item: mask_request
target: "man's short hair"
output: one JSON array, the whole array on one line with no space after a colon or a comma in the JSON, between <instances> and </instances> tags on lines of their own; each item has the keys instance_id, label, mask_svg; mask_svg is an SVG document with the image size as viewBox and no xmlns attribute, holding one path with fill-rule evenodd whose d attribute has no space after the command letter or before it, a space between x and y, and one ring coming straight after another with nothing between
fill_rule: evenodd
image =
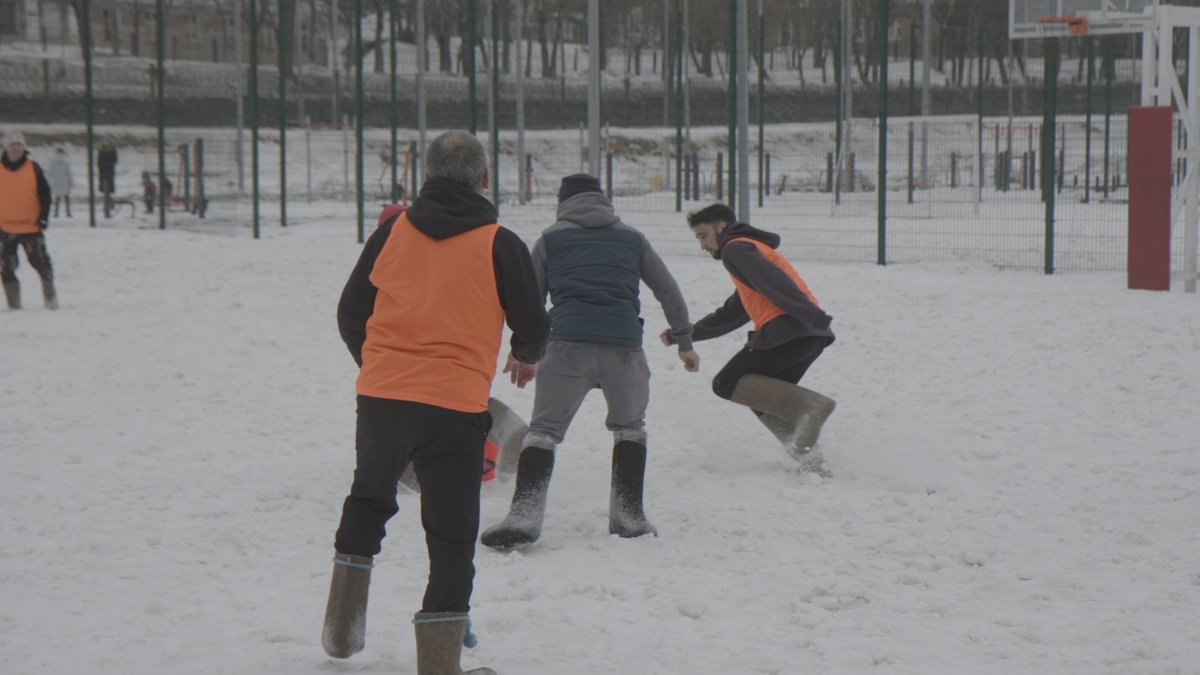
<instances>
[{"instance_id":1,"label":"man's short hair","mask_svg":"<svg viewBox=\"0 0 1200 675\"><path fill-rule=\"evenodd\" d=\"M687 213L687 220L689 227L694 227L698 225L710 223L716 223L727 224L736 222L737 218L733 210L725 204L719 203L715 203L696 211Z\"/></svg>"},{"instance_id":2,"label":"man's short hair","mask_svg":"<svg viewBox=\"0 0 1200 675\"><path fill-rule=\"evenodd\" d=\"M477 192L482 188L483 178L488 166L488 159L484 147L476 137L464 131L447 131L437 136L429 145L426 155L426 171L430 179L445 179Z\"/></svg>"}]
</instances>

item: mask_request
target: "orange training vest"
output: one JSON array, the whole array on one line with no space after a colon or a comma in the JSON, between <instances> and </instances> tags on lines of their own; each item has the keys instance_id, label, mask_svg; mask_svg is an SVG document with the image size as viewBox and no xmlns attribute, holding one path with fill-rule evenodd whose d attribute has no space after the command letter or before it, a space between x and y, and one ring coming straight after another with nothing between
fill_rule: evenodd
<instances>
[{"instance_id":1,"label":"orange training vest","mask_svg":"<svg viewBox=\"0 0 1200 675\"><path fill-rule=\"evenodd\" d=\"M493 243L499 224L485 225L441 241L419 232L403 213L396 220L370 274L370 280L378 289L373 315L367 321L362 367L355 388L360 395L417 402L474 414L486 410L491 383L495 375L505 315L499 300L493 264Z\"/></svg>"},{"instance_id":2,"label":"orange training vest","mask_svg":"<svg viewBox=\"0 0 1200 675\"><path fill-rule=\"evenodd\" d=\"M785 314L785 312L768 300L765 296L744 283L733 277L734 283L747 313L754 322L756 331L769 321ZM785 272L814 305L820 307L819 303L799 274L785 257L765 243L746 237L738 237L729 240L726 244L741 241L752 243L767 260Z\"/></svg>"},{"instance_id":3,"label":"orange training vest","mask_svg":"<svg viewBox=\"0 0 1200 675\"><path fill-rule=\"evenodd\" d=\"M11 234L25 234L38 233L40 229L37 224L41 209L41 205L37 192L37 181L32 159L27 159L17 171L11 171L0 165L0 231Z\"/></svg>"}]
</instances>

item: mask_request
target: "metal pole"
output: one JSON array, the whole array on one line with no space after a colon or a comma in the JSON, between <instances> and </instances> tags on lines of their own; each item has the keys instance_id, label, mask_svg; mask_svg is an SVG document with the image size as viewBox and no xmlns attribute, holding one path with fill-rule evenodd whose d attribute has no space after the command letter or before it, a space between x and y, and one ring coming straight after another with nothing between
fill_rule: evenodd
<instances>
[{"instance_id":1,"label":"metal pole","mask_svg":"<svg viewBox=\"0 0 1200 675\"><path fill-rule=\"evenodd\" d=\"M400 200L400 196L397 192L398 154L398 141L397 137L398 113L397 80L398 76L397 53L397 38L396 34L397 22L397 0L389 0L390 56L390 105L391 109L390 120L390 172L391 184L388 191L390 197L390 201L394 203Z\"/></svg>"},{"instance_id":2,"label":"metal pole","mask_svg":"<svg viewBox=\"0 0 1200 675\"><path fill-rule=\"evenodd\" d=\"M424 11L425 0L416 0L416 24L418 49L417 54L418 62L417 85L417 115L419 138L418 154L415 159L416 171L416 177L414 181L414 191L419 194L419 187L424 181L424 157L426 150L427 133L426 124L426 75L428 67L427 56L427 41Z\"/></svg>"},{"instance_id":3,"label":"metal pole","mask_svg":"<svg viewBox=\"0 0 1200 675\"><path fill-rule=\"evenodd\" d=\"M330 12L330 62L333 79L333 90L331 99L331 120L335 125L342 119L339 115L340 81L340 53L338 49L337 12L338 3L334 0L330 0L329 4Z\"/></svg>"},{"instance_id":4,"label":"metal pole","mask_svg":"<svg viewBox=\"0 0 1200 675\"><path fill-rule=\"evenodd\" d=\"M234 32L236 68L235 88L236 92L236 113L237 133L235 151L238 170L238 192L245 192L244 175L244 71L241 28L241 0L234 0Z\"/></svg>"},{"instance_id":5,"label":"metal pole","mask_svg":"<svg viewBox=\"0 0 1200 675\"><path fill-rule=\"evenodd\" d=\"M87 137L88 202L89 210L89 227L96 227L95 199L94 112L93 78L92 65L92 38L90 18L90 0L81 0L81 10L83 21L81 38L85 75L86 99L85 103L86 115Z\"/></svg>"},{"instance_id":6,"label":"metal pole","mask_svg":"<svg viewBox=\"0 0 1200 675\"><path fill-rule=\"evenodd\" d=\"M833 182L831 187L834 194L834 204L840 204L841 182L841 170L843 150L843 114L844 97L843 93L844 85L843 71L845 67L843 60L844 52L843 48L844 34L842 18L839 14L835 39L834 68L835 72L836 94L835 151L835 161L832 169L833 175L826 177Z\"/></svg>"},{"instance_id":7,"label":"metal pole","mask_svg":"<svg viewBox=\"0 0 1200 675\"><path fill-rule=\"evenodd\" d=\"M921 116L922 120L920 166L921 185L924 189L929 187L928 159L928 118L931 113L930 106L931 57L930 51L932 28L930 4L932 0L923 0L922 27L922 49L923 71Z\"/></svg>"},{"instance_id":8,"label":"metal pole","mask_svg":"<svg viewBox=\"0 0 1200 675\"><path fill-rule=\"evenodd\" d=\"M469 90L469 107L468 111L469 121L469 130L472 135L477 135L477 121L476 65L475 49L476 43L476 0L467 0L467 44L465 50L467 57L468 82Z\"/></svg>"},{"instance_id":9,"label":"metal pole","mask_svg":"<svg viewBox=\"0 0 1200 675\"><path fill-rule=\"evenodd\" d=\"M915 114L915 72L916 50L916 23L910 23L910 56L908 110L909 121L908 125L907 166L906 190L907 194L907 203L912 204L914 200L914 142L915 130L912 118Z\"/></svg>"},{"instance_id":10,"label":"metal pole","mask_svg":"<svg viewBox=\"0 0 1200 675\"><path fill-rule=\"evenodd\" d=\"M889 0L881 0L880 11L880 69L879 73L880 89L880 116L877 188L877 264L886 266L887 156L888 113L888 32L890 21Z\"/></svg>"},{"instance_id":11,"label":"metal pole","mask_svg":"<svg viewBox=\"0 0 1200 675\"><path fill-rule=\"evenodd\" d=\"M739 0L728 0L729 18L728 85L728 189L729 207L742 218L738 210L737 198L738 146L738 134L739 128L738 115L740 110L737 85L738 81L739 15Z\"/></svg>"},{"instance_id":12,"label":"metal pole","mask_svg":"<svg viewBox=\"0 0 1200 675\"><path fill-rule=\"evenodd\" d=\"M1044 70L1045 104L1043 124L1042 161L1042 191L1045 204L1045 246L1044 273L1050 275L1054 270L1055 169L1054 157L1056 146L1055 134L1056 130L1056 107L1059 47L1057 38L1048 38L1046 42L1046 50Z\"/></svg>"},{"instance_id":13,"label":"metal pole","mask_svg":"<svg viewBox=\"0 0 1200 675\"><path fill-rule=\"evenodd\" d=\"M1103 39L1105 55L1104 67L1105 73L1105 107L1104 140L1103 200L1107 200L1109 194L1110 178L1110 150L1112 106L1112 85L1114 61L1113 62L1112 36L1105 36Z\"/></svg>"},{"instance_id":14,"label":"metal pole","mask_svg":"<svg viewBox=\"0 0 1200 675\"><path fill-rule=\"evenodd\" d=\"M690 53L689 0L683 0L683 17L682 42L680 46L682 65L681 78L683 94L684 122L684 137L686 146L690 153L692 148L690 106Z\"/></svg>"},{"instance_id":15,"label":"metal pole","mask_svg":"<svg viewBox=\"0 0 1200 675\"><path fill-rule=\"evenodd\" d=\"M498 118L499 108L499 74L500 8L497 1L493 0L490 7L492 36L492 54L491 65L492 69L491 88L489 95L489 107L491 114L492 165L491 182L493 197L492 202L498 209L500 204L500 194L499 167L500 159L499 122Z\"/></svg>"},{"instance_id":16,"label":"metal pole","mask_svg":"<svg viewBox=\"0 0 1200 675\"><path fill-rule=\"evenodd\" d=\"M682 212L683 185L683 143L684 109L684 16L681 7L677 7L677 34L676 93L676 193L675 208L676 212Z\"/></svg>"},{"instance_id":17,"label":"metal pole","mask_svg":"<svg viewBox=\"0 0 1200 675\"><path fill-rule=\"evenodd\" d=\"M978 87L977 98L978 102L977 121L977 143L976 147L977 179L975 194L975 202L974 213L978 215L982 198L982 188L985 177L985 171L983 159L983 128L984 106L984 69L986 61L985 56L985 26L981 24L978 29L978 64L977 83Z\"/></svg>"},{"instance_id":18,"label":"metal pole","mask_svg":"<svg viewBox=\"0 0 1200 675\"><path fill-rule=\"evenodd\" d=\"M165 97L164 86L165 80L164 73L165 51L164 0L157 0L156 4L157 78L157 115L158 137L159 193L159 229L166 229L166 214L167 196L164 188L166 179L165 156Z\"/></svg>"},{"instance_id":19,"label":"metal pole","mask_svg":"<svg viewBox=\"0 0 1200 675\"><path fill-rule=\"evenodd\" d=\"M1184 292L1189 293L1197 293L1198 218L1200 205L1196 201L1200 195L1200 168L1196 165L1197 139L1189 136L1187 142L1184 174L1188 178L1184 200L1184 236L1183 259ZM1200 68L1196 68L1200 61L1200 30L1193 26L1188 31L1189 54L1187 78L1186 107L1194 126L1200 111Z\"/></svg>"},{"instance_id":20,"label":"metal pole","mask_svg":"<svg viewBox=\"0 0 1200 675\"><path fill-rule=\"evenodd\" d=\"M251 141L252 215L253 236L256 240L260 237L260 178L259 161L258 62L258 13L256 0L249 0L250 28L250 95Z\"/></svg>"},{"instance_id":21,"label":"metal pole","mask_svg":"<svg viewBox=\"0 0 1200 675\"><path fill-rule=\"evenodd\" d=\"M525 153L524 87L523 56L523 8L524 0L514 0L515 24L514 34L516 57L515 63L517 71L516 76L516 123L518 135L517 148L518 202L524 205L527 186L527 179Z\"/></svg>"},{"instance_id":22,"label":"metal pole","mask_svg":"<svg viewBox=\"0 0 1200 675\"><path fill-rule=\"evenodd\" d=\"M356 175L357 235L357 240L361 245L365 240L364 205L364 159L363 155L364 141L363 136L364 128L363 61L362 20L362 0L354 0L355 79L355 92L356 106L355 119L356 151L355 155Z\"/></svg>"},{"instance_id":23,"label":"metal pole","mask_svg":"<svg viewBox=\"0 0 1200 675\"><path fill-rule=\"evenodd\" d=\"M766 187L764 180L765 165L764 161L765 145L764 110L765 86L765 19L762 0L758 0L758 28L759 36L758 81L758 164L759 174L758 207L763 207Z\"/></svg>"},{"instance_id":24,"label":"metal pole","mask_svg":"<svg viewBox=\"0 0 1200 675\"><path fill-rule=\"evenodd\" d=\"M588 36L589 74L588 107L589 147L588 151L589 165L589 173L597 178L601 177L600 156L600 102L601 90L599 22L599 0L588 0Z\"/></svg>"},{"instance_id":25,"label":"metal pole","mask_svg":"<svg viewBox=\"0 0 1200 675\"><path fill-rule=\"evenodd\" d=\"M285 228L287 224L287 160L286 141L287 107L286 83L288 71L288 59L286 34L282 19L283 0L278 0L277 5L278 18L277 27L279 95L279 125L280 143L279 150L280 172L280 225Z\"/></svg>"},{"instance_id":26,"label":"metal pole","mask_svg":"<svg viewBox=\"0 0 1200 675\"><path fill-rule=\"evenodd\" d=\"M740 221L750 223L750 215L749 130L749 103L748 80L746 70L749 63L747 0L737 0L736 6L737 14L737 56L736 63L738 67L737 84L738 132L737 188L738 190L737 211Z\"/></svg>"},{"instance_id":27,"label":"metal pole","mask_svg":"<svg viewBox=\"0 0 1200 675\"><path fill-rule=\"evenodd\" d=\"M1094 74L1094 39L1091 35L1085 38L1086 48L1087 67L1085 129L1085 165L1084 169L1085 177L1083 202L1087 204L1090 200L1090 171L1092 124L1092 97Z\"/></svg>"}]
</instances>

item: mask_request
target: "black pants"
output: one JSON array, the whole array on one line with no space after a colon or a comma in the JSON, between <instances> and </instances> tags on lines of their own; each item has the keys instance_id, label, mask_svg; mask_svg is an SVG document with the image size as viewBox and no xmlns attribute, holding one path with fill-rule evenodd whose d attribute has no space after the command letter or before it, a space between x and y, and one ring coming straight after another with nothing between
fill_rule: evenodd
<instances>
[{"instance_id":1,"label":"black pants","mask_svg":"<svg viewBox=\"0 0 1200 675\"><path fill-rule=\"evenodd\" d=\"M0 248L0 279L5 283L18 281L15 272L19 265L18 250L23 248L30 264L45 281L53 281L53 272L50 258L46 249L44 236L41 232L25 234L0 234L0 240L3 244Z\"/></svg>"},{"instance_id":2,"label":"black pants","mask_svg":"<svg viewBox=\"0 0 1200 675\"><path fill-rule=\"evenodd\" d=\"M714 378L712 384L714 393L725 400L731 399L734 391L742 376L749 374L757 374L797 384L830 342L828 337L806 337L792 340L770 350L753 350L745 347L733 357L729 361Z\"/></svg>"},{"instance_id":3,"label":"black pants","mask_svg":"<svg viewBox=\"0 0 1200 675\"><path fill-rule=\"evenodd\" d=\"M468 612L475 570L473 560L480 519L480 491L485 440L492 423L490 413L466 413L414 402L359 396L358 401L356 439L357 464L350 495L346 498L334 548L345 555L373 556L379 553L387 521L399 511L396 499L398 481L411 460L420 486L421 518L426 535L430 569L422 612Z\"/></svg>"}]
</instances>

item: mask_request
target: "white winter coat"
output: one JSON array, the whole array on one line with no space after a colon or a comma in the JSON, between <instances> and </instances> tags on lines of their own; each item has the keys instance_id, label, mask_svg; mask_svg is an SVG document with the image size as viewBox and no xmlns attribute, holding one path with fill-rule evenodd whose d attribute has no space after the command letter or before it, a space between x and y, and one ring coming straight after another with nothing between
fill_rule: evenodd
<instances>
[{"instance_id":1,"label":"white winter coat","mask_svg":"<svg viewBox=\"0 0 1200 675\"><path fill-rule=\"evenodd\" d=\"M65 154L56 152L46 173L46 177L51 189L52 194L56 197L69 196L74 185L72 171Z\"/></svg>"}]
</instances>

